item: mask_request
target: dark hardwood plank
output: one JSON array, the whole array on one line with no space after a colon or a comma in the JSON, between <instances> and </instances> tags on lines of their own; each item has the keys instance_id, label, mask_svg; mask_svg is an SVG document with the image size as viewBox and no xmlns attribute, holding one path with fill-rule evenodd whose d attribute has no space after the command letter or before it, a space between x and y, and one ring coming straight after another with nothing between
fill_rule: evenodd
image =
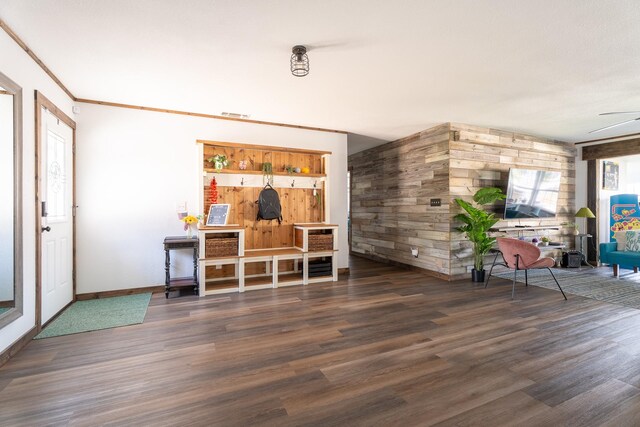
<instances>
[{"instance_id":1,"label":"dark hardwood plank","mask_svg":"<svg viewBox=\"0 0 640 427\"><path fill-rule=\"evenodd\" d=\"M440 425L444 426L501 425L637 425L640 406L640 311L574 296L563 302L558 292L532 286L518 288L516 301L510 299L511 282L495 278L488 288L465 281L449 283L411 270L354 258L350 267L351 275L335 282L199 298L190 296L166 300L161 292L153 297L144 324L33 341L0 369L0 425L23 426L66 425L243 425Z\"/></svg>"}]
</instances>

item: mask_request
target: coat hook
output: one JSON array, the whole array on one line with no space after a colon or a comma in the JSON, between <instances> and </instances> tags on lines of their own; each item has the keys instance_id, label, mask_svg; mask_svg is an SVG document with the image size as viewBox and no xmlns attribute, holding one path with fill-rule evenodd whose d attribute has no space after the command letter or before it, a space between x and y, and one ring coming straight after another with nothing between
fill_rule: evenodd
<instances>
[{"instance_id":1,"label":"coat hook","mask_svg":"<svg viewBox=\"0 0 640 427\"><path fill-rule=\"evenodd\" d=\"M295 184L295 180L292 180L291 187L293 188Z\"/></svg>"},{"instance_id":2,"label":"coat hook","mask_svg":"<svg viewBox=\"0 0 640 427\"><path fill-rule=\"evenodd\" d=\"M244 177L242 177L241 180L241 186L245 185L244 184Z\"/></svg>"}]
</instances>

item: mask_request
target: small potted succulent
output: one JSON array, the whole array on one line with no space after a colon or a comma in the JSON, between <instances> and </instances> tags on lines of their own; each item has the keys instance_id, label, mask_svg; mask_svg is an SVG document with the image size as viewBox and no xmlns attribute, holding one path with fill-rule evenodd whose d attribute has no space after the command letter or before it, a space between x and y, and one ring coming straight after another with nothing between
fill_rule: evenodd
<instances>
[{"instance_id":1,"label":"small potted succulent","mask_svg":"<svg viewBox=\"0 0 640 427\"><path fill-rule=\"evenodd\" d=\"M539 239L537 237L533 237L535 238L532 238L531 243L537 246L538 246L539 242Z\"/></svg>"},{"instance_id":2,"label":"small potted succulent","mask_svg":"<svg viewBox=\"0 0 640 427\"><path fill-rule=\"evenodd\" d=\"M544 246L548 246L550 242L550 241L549 237L545 236L544 235L541 239L541 244Z\"/></svg>"}]
</instances>

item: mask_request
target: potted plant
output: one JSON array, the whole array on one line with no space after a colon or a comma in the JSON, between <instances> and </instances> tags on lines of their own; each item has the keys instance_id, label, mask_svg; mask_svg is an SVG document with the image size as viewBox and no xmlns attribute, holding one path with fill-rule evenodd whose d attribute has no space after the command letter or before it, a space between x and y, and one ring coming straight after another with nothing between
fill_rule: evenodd
<instances>
[{"instance_id":1,"label":"potted plant","mask_svg":"<svg viewBox=\"0 0 640 427\"><path fill-rule=\"evenodd\" d=\"M543 246L548 246L550 242L550 241L549 237L545 236L544 235L541 239L541 242Z\"/></svg>"},{"instance_id":2,"label":"potted plant","mask_svg":"<svg viewBox=\"0 0 640 427\"><path fill-rule=\"evenodd\" d=\"M571 229L570 233L576 236L580 235L579 234L579 228L577 223L571 222L563 222L565 223L561 223L561 225Z\"/></svg>"},{"instance_id":3,"label":"potted plant","mask_svg":"<svg viewBox=\"0 0 640 427\"><path fill-rule=\"evenodd\" d=\"M271 162L264 162L262 166L263 180L263 185L265 181L265 179L268 184L273 184L273 177L274 173L273 170L273 166Z\"/></svg>"},{"instance_id":4,"label":"potted plant","mask_svg":"<svg viewBox=\"0 0 640 427\"><path fill-rule=\"evenodd\" d=\"M207 159L207 161L213 164L215 169L219 172L225 167L229 165L229 161L226 156L226 155L217 154Z\"/></svg>"},{"instance_id":5,"label":"potted plant","mask_svg":"<svg viewBox=\"0 0 640 427\"><path fill-rule=\"evenodd\" d=\"M488 235L488 230L500 220L493 214L484 210L481 206L491 204L498 200L504 200L506 196L501 189L493 187L486 187L479 190L473 195L473 200L477 206L457 197L454 201L466 212L457 214L454 219L464 224L455 229L466 234L465 235L473 244L474 266L472 272L472 280L475 282L484 282L484 257L492 247L496 239Z\"/></svg>"},{"instance_id":6,"label":"potted plant","mask_svg":"<svg viewBox=\"0 0 640 427\"><path fill-rule=\"evenodd\" d=\"M537 237L533 237L535 238L532 238L531 243L537 246L540 242L540 241Z\"/></svg>"}]
</instances>

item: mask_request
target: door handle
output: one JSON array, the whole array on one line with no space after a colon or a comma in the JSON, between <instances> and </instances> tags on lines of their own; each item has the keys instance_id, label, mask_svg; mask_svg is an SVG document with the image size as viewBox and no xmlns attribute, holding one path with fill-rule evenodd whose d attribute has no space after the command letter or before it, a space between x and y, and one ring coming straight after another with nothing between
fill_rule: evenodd
<instances>
[{"instance_id":1,"label":"door handle","mask_svg":"<svg viewBox=\"0 0 640 427\"><path fill-rule=\"evenodd\" d=\"M42 227L41 230L43 232L49 232L51 231L51 227L49 226L45 227Z\"/></svg>"}]
</instances>

